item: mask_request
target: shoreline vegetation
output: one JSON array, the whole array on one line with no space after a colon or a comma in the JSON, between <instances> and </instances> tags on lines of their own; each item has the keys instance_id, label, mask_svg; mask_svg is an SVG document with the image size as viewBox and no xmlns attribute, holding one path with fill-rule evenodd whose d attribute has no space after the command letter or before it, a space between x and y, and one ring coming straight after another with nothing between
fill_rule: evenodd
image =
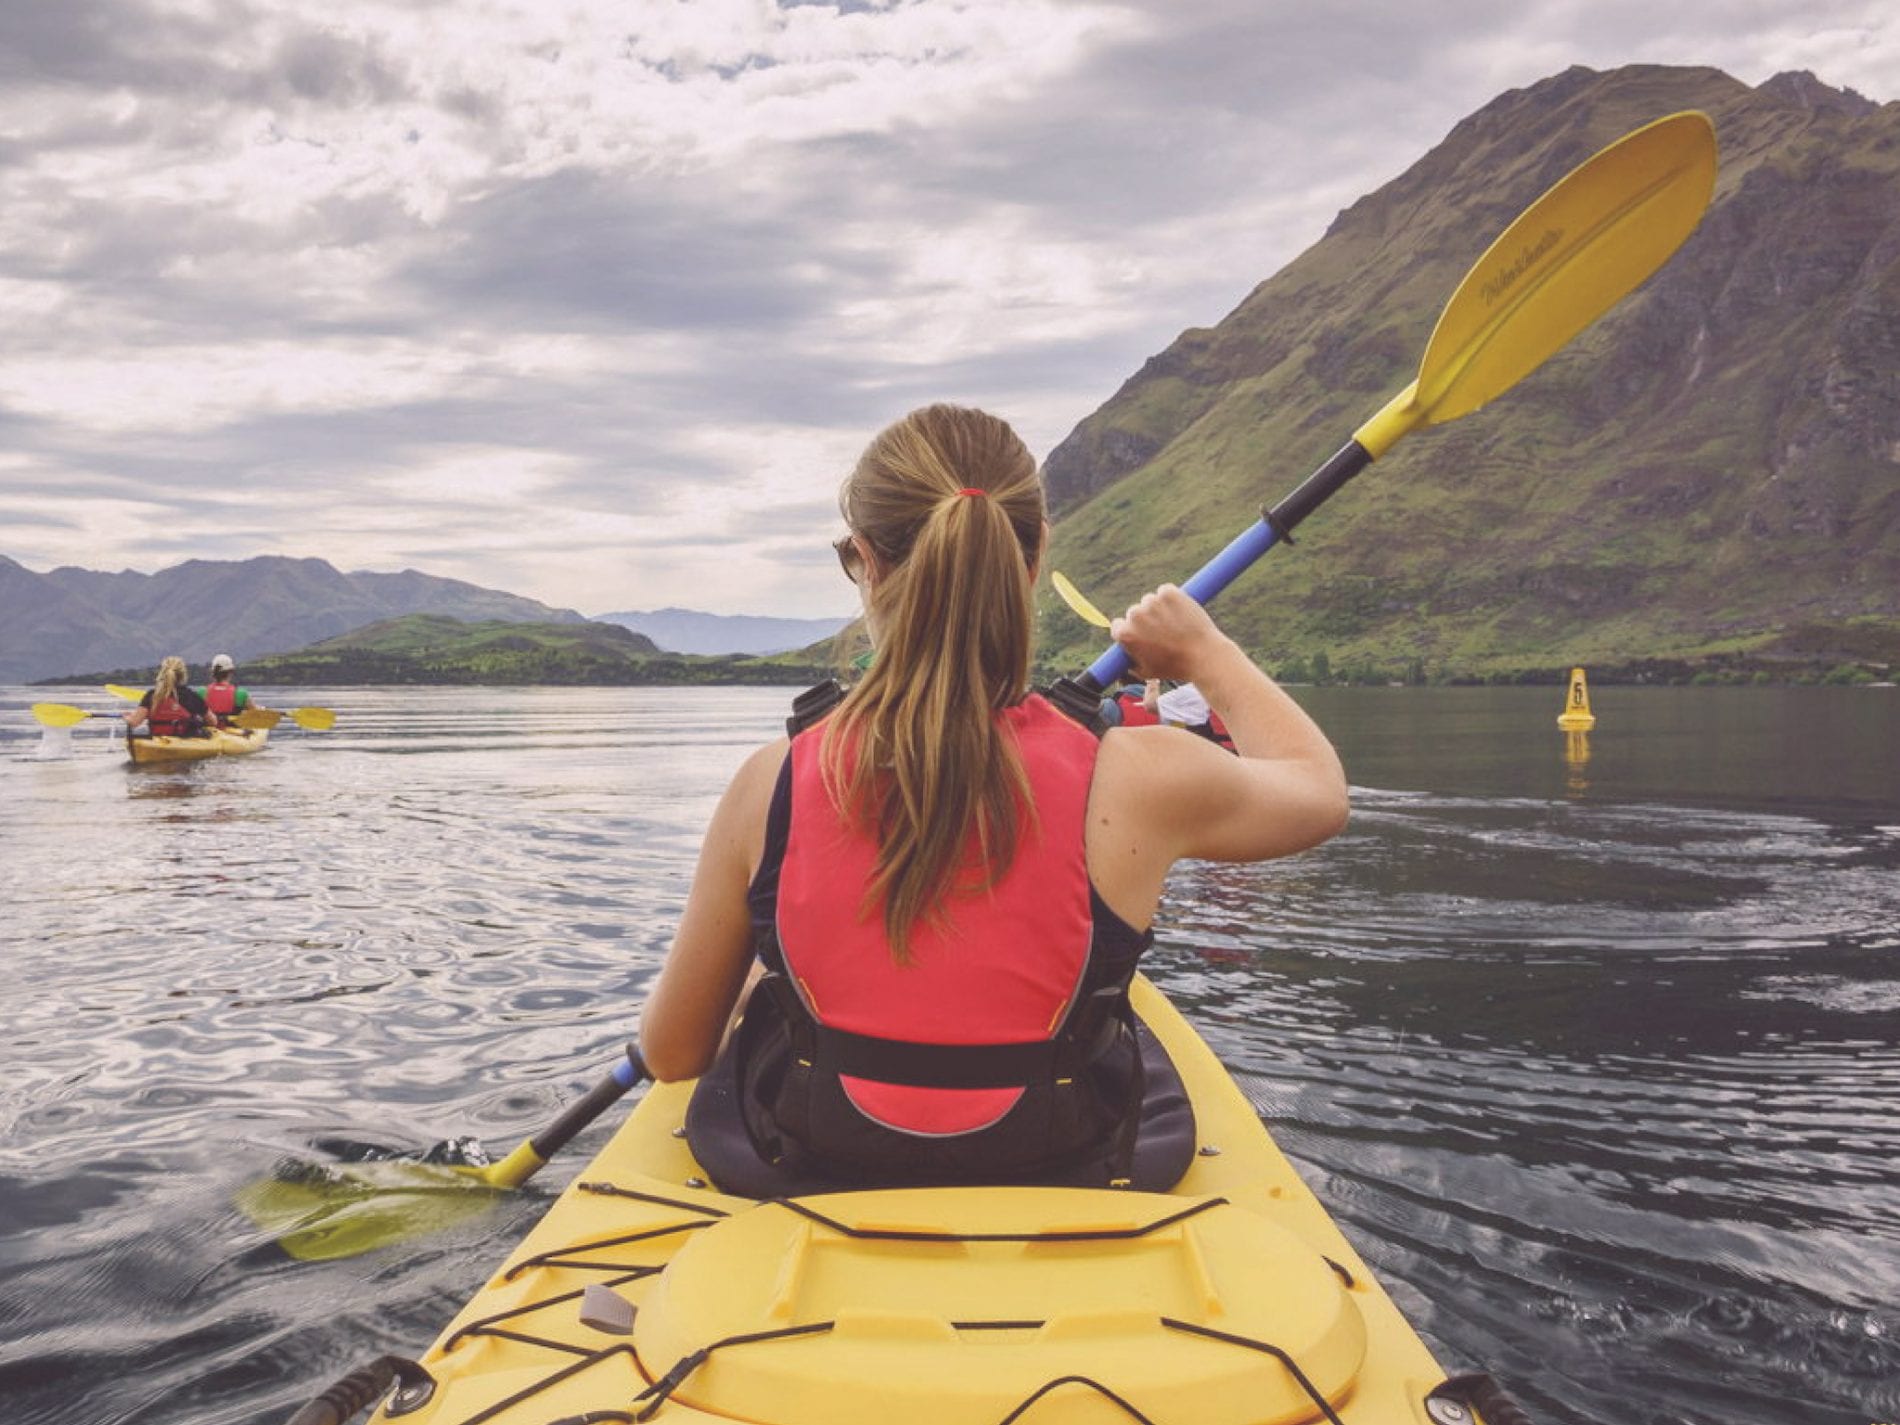
<instances>
[{"instance_id":1,"label":"shoreline vegetation","mask_svg":"<svg viewBox=\"0 0 1900 1425\"><path fill-rule=\"evenodd\" d=\"M440 615L414 615L380 622L297 651L251 658L240 667L243 682L258 686L806 686L844 673L864 646L857 629L796 652L766 656L685 654L662 651L649 639L615 624L467 622ZM1424 659L1347 656L1336 661L1324 651L1280 657L1254 648L1253 655L1282 683L1311 686L1455 686L1562 685L1573 665L1585 666L1595 685L1867 685L1891 681L1895 664L1885 660L1735 651L1625 659L1606 657L1462 667ZM145 682L151 668L121 668L36 680L35 686ZM1038 685L1079 671L1079 666L1039 662L1033 673Z\"/></svg>"}]
</instances>

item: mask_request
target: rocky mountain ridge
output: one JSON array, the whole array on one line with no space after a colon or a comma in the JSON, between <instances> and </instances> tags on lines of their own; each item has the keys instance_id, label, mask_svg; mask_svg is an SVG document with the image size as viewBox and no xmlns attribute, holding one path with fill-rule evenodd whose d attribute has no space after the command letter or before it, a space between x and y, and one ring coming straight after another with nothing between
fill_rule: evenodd
<instances>
[{"instance_id":1,"label":"rocky mountain ridge","mask_svg":"<svg viewBox=\"0 0 1900 1425\"><path fill-rule=\"evenodd\" d=\"M1270 662L1324 653L1389 669L1500 670L1548 663L1786 650L1900 661L1900 104L1878 105L1805 74L1780 75L1753 89L1716 70L1641 66L1600 73L1578 67L1497 99L1466 119L1403 175L1344 210L1319 242L1257 288L1219 325L1183 332L1049 454L1045 469L1058 519L1050 561L1107 605L1188 573L1319 463L1413 374L1438 312L1471 261L1533 197L1607 141L1665 113L1699 107L1714 119L1722 154L1716 197L1700 229L1660 273L1552 361L1486 410L1404 441L1302 528L1299 549L1278 552L1221 599L1221 621ZM1043 642L1058 658L1095 640L1046 595Z\"/></svg>"},{"instance_id":2,"label":"rocky mountain ridge","mask_svg":"<svg viewBox=\"0 0 1900 1425\"><path fill-rule=\"evenodd\" d=\"M323 559L268 556L236 561L194 560L150 574L129 570L110 573L65 566L39 574L0 554L0 657L0 681L28 681L91 668L143 667L178 652L196 667L219 651L240 659L296 648L385 619L413 613L441 614L468 621L581 623L582 615L507 593L414 571L343 573Z\"/></svg>"}]
</instances>

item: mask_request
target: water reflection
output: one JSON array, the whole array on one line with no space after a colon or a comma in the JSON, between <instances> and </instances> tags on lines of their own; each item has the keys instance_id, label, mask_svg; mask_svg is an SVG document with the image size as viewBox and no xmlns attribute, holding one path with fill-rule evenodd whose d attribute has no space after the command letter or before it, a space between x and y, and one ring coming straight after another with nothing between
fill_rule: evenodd
<instances>
[{"instance_id":1,"label":"water reflection","mask_svg":"<svg viewBox=\"0 0 1900 1425\"><path fill-rule=\"evenodd\" d=\"M1566 772L1566 789L1572 796L1579 796L1588 791L1589 783L1587 772L1590 755L1590 734L1588 730L1572 729L1563 732L1563 755Z\"/></svg>"}]
</instances>

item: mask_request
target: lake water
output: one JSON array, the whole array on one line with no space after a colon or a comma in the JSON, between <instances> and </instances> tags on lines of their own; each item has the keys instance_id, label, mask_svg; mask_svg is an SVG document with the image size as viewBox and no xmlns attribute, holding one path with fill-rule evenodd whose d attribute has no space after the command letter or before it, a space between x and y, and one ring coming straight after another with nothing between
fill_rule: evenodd
<instances>
[{"instance_id":1,"label":"lake water","mask_svg":"<svg viewBox=\"0 0 1900 1425\"><path fill-rule=\"evenodd\" d=\"M1302 690L1341 748L1356 791L1352 827L1324 849L1265 867L1182 867L1164 908L1151 972L1206 1033L1321 1197L1451 1369L1491 1368L1543 1425L1867 1425L1900 1415L1900 689L1600 689L1587 760L1554 729L1558 689ZM603 1123L501 1209L407 1250L318 1265L289 1261L233 1207L233 1193L287 1154L315 1158L346 1145L415 1148L463 1134L505 1150L543 1125L612 1061L669 942L703 826L730 771L785 715L786 690L332 690L271 698L335 706L339 727L319 737L283 725L265 756L176 770L129 770L93 721L54 758L23 709L38 698L105 706L91 690L0 689L0 872L5 880L0 1069L0 1416L11 1425L274 1425L335 1377L384 1351L419 1352L605 1135Z\"/></svg>"}]
</instances>

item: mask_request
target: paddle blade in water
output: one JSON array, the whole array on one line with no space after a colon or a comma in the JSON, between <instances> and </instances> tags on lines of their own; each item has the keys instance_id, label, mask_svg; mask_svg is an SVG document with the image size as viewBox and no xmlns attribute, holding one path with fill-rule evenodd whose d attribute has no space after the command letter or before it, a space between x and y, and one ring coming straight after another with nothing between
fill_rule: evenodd
<instances>
[{"instance_id":1,"label":"paddle blade in water","mask_svg":"<svg viewBox=\"0 0 1900 1425\"><path fill-rule=\"evenodd\" d=\"M277 1239L287 1254L301 1261L335 1260L359 1255L452 1227L485 1212L499 1193L487 1184L483 1167L391 1160L325 1165L290 1160L279 1166L277 1176L242 1189L236 1204L254 1224Z\"/></svg>"},{"instance_id":2,"label":"paddle blade in water","mask_svg":"<svg viewBox=\"0 0 1900 1425\"><path fill-rule=\"evenodd\" d=\"M1063 573L1051 570L1051 582L1054 589L1072 611L1091 625L1105 629L1111 626L1110 619L1088 600Z\"/></svg>"},{"instance_id":3,"label":"paddle blade in water","mask_svg":"<svg viewBox=\"0 0 1900 1425\"><path fill-rule=\"evenodd\" d=\"M41 725L51 728L69 728L94 715L87 711L74 706L51 703L36 703L31 706L31 714Z\"/></svg>"}]
</instances>

